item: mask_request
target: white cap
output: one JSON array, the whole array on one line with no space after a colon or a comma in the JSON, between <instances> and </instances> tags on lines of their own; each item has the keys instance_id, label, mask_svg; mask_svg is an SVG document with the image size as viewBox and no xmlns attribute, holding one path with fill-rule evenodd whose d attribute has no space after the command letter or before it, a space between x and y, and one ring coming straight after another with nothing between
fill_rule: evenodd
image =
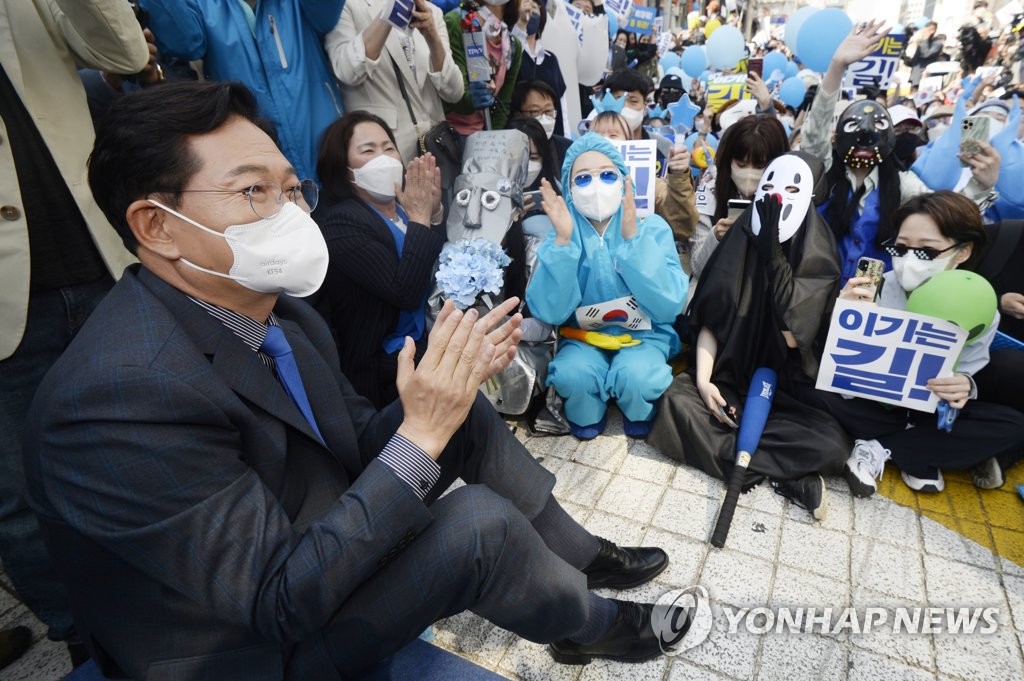
<instances>
[{"instance_id":1,"label":"white cap","mask_svg":"<svg viewBox=\"0 0 1024 681\"><path fill-rule=\"evenodd\" d=\"M894 126L898 126L902 123L912 123L918 126L924 125L913 109L904 105L896 105L888 108L888 110Z\"/></svg>"}]
</instances>

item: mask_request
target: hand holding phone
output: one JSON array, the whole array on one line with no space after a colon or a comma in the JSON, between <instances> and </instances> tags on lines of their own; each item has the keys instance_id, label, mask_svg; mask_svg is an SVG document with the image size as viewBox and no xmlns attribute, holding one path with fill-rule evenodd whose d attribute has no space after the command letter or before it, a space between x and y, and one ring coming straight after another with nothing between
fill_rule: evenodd
<instances>
[{"instance_id":1,"label":"hand holding phone","mask_svg":"<svg viewBox=\"0 0 1024 681\"><path fill-rule=\"evenodd\" d=\"M976 116L969 116L964 119L961 124L961 132L960 155L969 154L977 154L982 152L977 142L987 142L989 138L990 127L992 120L989 116L982 115ZM960 164L963 167L967 167L968 165L961 157Z\"/></svg>"},{"instance_id":2,"label":"hand holding phone","mask_svg":"<svg viewBox=\"0 0 1024 681\"><path fill-rule=\"evenodd\" d=\"M747 200L733 199L728 200L727 217L731 220L735 220L750 206L751 201Z\"/></svg>"},{"instance_id":3,"label":"hand holding phone","mask_svg":"<svg viewBox=\"0 0 1024 681\"><path fill-rule=\"evenodd\" d=\"M869 290L873 296L872 300L877 301L879 295L883 284L883 276L885 269L885 263L878 259L867 257L861 257L858 262L855 277L861 277L869 279L870 283L861 285L859 288Z\"/></svg>"},{"instance_id":4,"label":"hand holding phone","mask_svg":"<svg viewBox=\"0 0 1024 681\"><path fill-rule=\"evenodd\" d=\"M759 77L763 78L763 58L751 58L748 60L748 64L747 73L756 73Z\"/></svg>"}]
</instances>

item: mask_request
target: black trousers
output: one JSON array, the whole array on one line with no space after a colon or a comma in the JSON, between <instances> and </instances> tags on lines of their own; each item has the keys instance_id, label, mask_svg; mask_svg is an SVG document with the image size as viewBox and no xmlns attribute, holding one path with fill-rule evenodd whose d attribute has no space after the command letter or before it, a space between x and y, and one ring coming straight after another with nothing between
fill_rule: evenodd
<instances>
[{"instance_id":1,"label":"black trousers","mask_svg":"<svg viewBox=\"0 0 1024 681\"><path fill-rule=\"evenodd\" d=\"M555 477L543 468L515 438L489 403L479 395L468 420L438 460L442 468L441 478L426 500L435 519L432 524L354 592L324 629L296 646L288 663L287 678L308 680L356 678L370 666L406 645L437 620L469 610L529 640L542 643L565 638L579 631L588 617L590 601L585 576L552 551L530 523L549 501ZM460 475L469 484L438 500L438 496ZM393 428L402 420L398 403L387 408Z\"/></svg>"},{"instance_id":2,"label":"black trousers","mask_svg":"<svg viewBox=\"0 0 1024 681\"><path fill-rule=\"evenodd\" d=\"M979 392L979 397L987 402L1009 406L1024 413L1024 352L1012 349L1004 349L991 351L989 363L974 376Z\"/></svg>"},{"instance_id":3,"label":"black trousers","mask_svg":"<svg viewBox=\"0 0 1024 681\"><path fill-rule=\"evenodd\" d=\"M894 407L865 399L845 399L837 394L808 388L799 396L803 401L828 411L852 437L860 439L875 439L892 452L892 461L903 471L915 477L928 478L934 476L937 469L966 470L992 457L997 457L1004 470L1024 456L1024 414L1007 406L971 400L960 413L950 432L938 429L936 425L937 415Z\"/></svg>"}]
</instances>

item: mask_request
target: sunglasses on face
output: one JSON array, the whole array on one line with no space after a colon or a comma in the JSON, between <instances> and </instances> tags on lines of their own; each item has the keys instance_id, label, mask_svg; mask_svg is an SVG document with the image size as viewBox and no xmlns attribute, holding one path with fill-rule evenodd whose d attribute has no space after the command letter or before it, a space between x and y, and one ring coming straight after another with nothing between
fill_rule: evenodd
<instances>
[{"instance_id":1,"label":"sunglasses on face","mask_svg":"<svg viewBox=\"0 0 1024 681\"><path fill-rule=\"evenodd\" d=\"M572 181L573 185L580 188L584 188L590 185L595 177L594 173L584 172L573 177ZM615 184L620 178L620 174L615 170L607 169L599 172L597 175L604 184L610 185Z\"/></svg>"},{"instance_id":2,"label":"sunglasses on face","mask_svg":"<svg viewBox=\"0 0 1024 681\"><path fill-rule=\"evenodd\" d=\"M912 253L916 258L926 261L931 261L936 259L942 254L959 247L963 243L958 243L944 249L937 249L929 247L913 248L904 245L888 244L883 246L884 250L892 257L905 257L908 253Z\"/></svg>"}]
</instances>

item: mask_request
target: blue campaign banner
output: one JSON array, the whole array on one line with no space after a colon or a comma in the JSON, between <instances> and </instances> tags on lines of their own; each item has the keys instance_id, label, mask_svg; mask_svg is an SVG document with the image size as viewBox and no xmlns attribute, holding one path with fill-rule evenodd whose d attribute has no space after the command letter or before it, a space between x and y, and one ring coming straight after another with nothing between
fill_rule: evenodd
<instances>
[{"instance_id":1,"label":"blue campaign banner","mask_svg":"<svg viewBox=\"0 0 1024 681\"><path fill-rule=\"evenodd\" d=\"M634 6L630 19L625 29L626 31L642 35L648 35L653 32L654 22L657 15L657 8L653 7Z\"/></svg>"}]
</instances>

